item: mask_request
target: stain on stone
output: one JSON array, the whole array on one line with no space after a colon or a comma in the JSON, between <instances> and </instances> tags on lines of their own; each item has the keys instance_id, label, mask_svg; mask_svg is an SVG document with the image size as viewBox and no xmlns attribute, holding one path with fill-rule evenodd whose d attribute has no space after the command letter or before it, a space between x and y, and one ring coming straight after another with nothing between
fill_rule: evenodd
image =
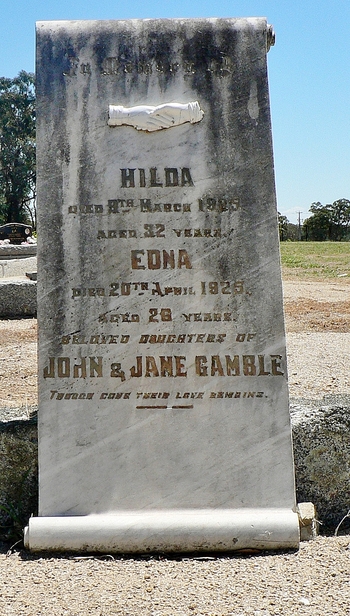
<instances>
[{"instance_id":1,"label":"stain on stone","mask_svg":"<svg viewBox=\"0 0 350 616\"><path fill-rule=\"evenodd\" d=\"M230 280L232 276L232 265L229 261L229 255L226 253L220 256L218 260L218 267L220 275L220 279L223 280Z\"/></svg>"}]
</instances>

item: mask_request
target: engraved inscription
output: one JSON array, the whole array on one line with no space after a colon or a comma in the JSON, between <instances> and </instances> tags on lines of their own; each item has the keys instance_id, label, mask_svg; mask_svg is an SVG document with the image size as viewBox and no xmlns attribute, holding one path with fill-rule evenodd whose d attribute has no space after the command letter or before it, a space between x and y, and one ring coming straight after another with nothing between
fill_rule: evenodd
<instances>
[{"instance_id":1,"label":"engraved inscription","mask_svg":"<svg viewBox=\"0 0 350 616\"><path fill-rule=\"evenodd\" d=\"M284 372L281 368L282 355L272 355L268 356L262 355L238 355L221 357L217 354L210 357L204 356L198 356L195 358L196 366L196 374L201 377L206 376L249 376L283 376Z\"/></svg>"},{"instance_id":2,"label":"engraved inscription","mask_svg":"<svg viewBox=\"0 0 350 616\"><path fill-rule=\"evenodd\" d=\"M197 334L192 333L188 334L169 334L165 335L145 334L140 335L139 344L178 344L218 343L220 344L224 342L226 337L226 333L219 334L201 333Z\"/></svg>"},{"instance_id":3,"label":"engraved inscription","mask_svg":"<svg viewBox=\"0 0 350 616\"><path fill-rule=\"evenodd\" d=\"M100 204L81 204L68 206L68 214L90 215L103 214L106 212L109 214L128 213L138 209L142 213L172 213L191 212L194 208L193 203L171 202L155 202L150 198L127 198L120 196L120 197L109 199L106 205ZM237 211L240 207L240 201L238 197L231 198L217 197L206 197L197 200L198 212L210 213L208 212L216 212L220 213ZM136 178L136 169L126 170L126 175L122 181L126 184L120 188L146 188L146 175ZM178 176L178 181L183 183L165 185L165 187L188 186L194 186L191 175L181 172L181 176ZM155 171L148 177L149 187L160 188L164 186L164 183ZM134 182L135 186L129 183ZM132 170L134 174L130 173Z\"/></svg>"},{"instance_id":4,"label":"engraved inscription","mask_svg":"<svg viewBox=\"0 0 350 616\"><path fill-rule=\"evenodd\" d=\"M100 66L99 72L102 76L109 77L136 74L147 77L153 74L164 74L175 75L181 71L184 79L189 79L199 71L203 71L202 62L198 68L196 63L191 61L177 62L148 59L140 57L135 60L127 59L128 57L134 57L134 50L130 50L130 56L123 46L123 51L117 56L108 56L102 59ZM206 60L205 73L220 78L224 78L230 76L233 72L233 61L231 57L221 52L217 58L207 59L203 56L202 60ZM72 56L68 58L69 68L62 74L67 77L76 77L79 72L84 75L91 74L93 70L90 64L81 63L78 57Z\"/></svg>"},{"instance_id":5,"label":"engraved inscription","mask_svg":"<svg viewBox=\"0 0 350 616\"><path fill-rule=\"evenodd\" d=\"M94 398L95 392L90 392L84 393L86 392L79 393L75 392L71 393L58 392L57 390L51 390L50 393L50 399L63 400L73 400L71 401L78 400L90 400Z\"/></svg>"},{"instance_id":6,"label":"engraved inscription","mask_svg":"<svg viewBox=\"0 0 350 616\"><path fill-rule=\"evenodd\" d=\"M102 392L98 395L100 400L129 400L134 397L138 400L150 401L155 400L168 400L172 398L176 400L202 400L206 398L221 400L228 399L262 398L266 397L264 391L229 391L207 392L203 391L195 392L139 392L118 392ZM60 401L92 400L97 392L67 392L55 390L50 390L50 399ZM143 407L146 408L164 408L162 407L153 407ZM172 406L171 408L180 408Z\"/></svg>"},{"instance_id":7,"label":"engraved inscription","mask_svg":"<svg viewBox=\"0 0 350 616\"><path fill-rule=\"evenodd\" d=\"M57 357L59 358L51 357L49 359L49 365L44 368L43 374L44 378L55 378L56 376L60 378L86 378L87 376L92 377L102 377L103 373L102 356L97 357L83 357L79 360L73 361L68 357Z\"/></svg>"},{"instance_id":8,"label":"engraved inscription","mask_svg":"<svg viewBox=\"0 0 350 616\"><path fill-rule=\"evenodd\" d=\"M251 377L255 376L262 377L276 377L284 375L281 355L247 354L245 355L227 355L223 356L217 355L197 355L189 366L187 357L183 355L136 356L134 363L129 369L130 377L136 378L145 377L187 377L190 369L198 377L214 377L237 376ZM43 370L43 378L74 378L72 379L102 377L104 370L102 355L97 357L92 356L73 359L67 356L49 357L48 365ZM126 372L121 362L113 362L110 367L110 376L126 381Z\"/></svg>"},{"instance_id":9,"label":"engraved inscription","mask_svg":"<svg viewBox=\"0 0 350 616\"><path fill-rule=\"evenodd\" d=\"M192 322L190 321L200 322L204 321L211 322L211 321L218 322L222 321L226 322L230 322L235 320L231 312L223 312L225 313L218 312L210 313L212 312L204 313L201 312L197 313L183 313L182 316L185 322Z\"/></svg>"},{"instance_id":10,"label":"engraved inscription","mask_svg":"<svg viewBox=\"0 0 350 616\"><path fill-rule=\"evenodd\" d=\"M205 212L209 212L213 211L217 212L234 211L238 210L240 206L240 201L238 197L231 198L220 198L208 197L204 197L198 200L198 207L199 211Z\"/></svg>"},{"instance_id":11,"label":"engraved inscription","mask_svg":"<svg viewBox=\"0 0 350 616\"><path fill-rule=\"evenodd\" d=\"M196 283L196 287L164 286L157 282L141 282L137 281L123 282L112 282L109 287L72 287L72 298L87 297L95 298L110 297L129 296L134 293L142 296L147 290L154 296L164 297L168 295L206 295L211 296L222 295L233 296L244 295L249 297L253 293L249 290L246 290L244 281L222 281L218 282L214 281L202 281ZM188 254L186 250L172 251L146 250L133 250L131 253L131 267L133 270L192 269L192 265ZM193 317L194 320L203 320L199 317ZM201 313L190 313L196 315Z\"/></svg>"},{"instance_id":12,"label":"engraved inscription","mask_svg":"<svg viewBox=\"0 0 350 616\"><path fill-rule=\"evenodd\" d=\"M180 244L184 241L195 240L196 251L201 239L222 239L234 232L232 225L227 225L217 215L229 214L240 209L240 197L208 193L195 201L185 203L180 200L169 202L157 202L147 194L141 199L136 191L141 190L185 189L194 187L193 175L189 166L120 166L120 196L103 203L91 203L68 206L68 213L83 217L108 215L109 224L100 224L96 230L96 240L129 240L132 248L129 253L130 280L112 282L107 286L72 287L72 299L84 298L99 299L115 297L141 296L148 292L151 297L164 297L197 296L204 302L210 300L211 310L194 312L193 308L176 315L179 325L214 323L231 323L237 320L237 305L232 312L232 298L242 296L248 301L252 292L243 280L196 280L192 286L176 284L166 285L157 281L137 281L131 279L135 271L157 271L172 270L185 272L194 268L193 256ZM61 337L61 344L69 348L96 346L100 349L119 349L120 357L110 358L88 356L77 359L66 357L50 357L44 372L44 378L69 378L78 379L105 375L123 385L127 379L249 377L276 377L285 375L281 355L227 354L225 346L230 339L235 343L252 343L256 338L256 333L248 330L243 332L187 331L163 330L174 321L173 308L163 305L141 309L140 314L112 310L98 314L98 324L113 324L124 329L127 324L133 324L133 336L123 330L122 334L93 332L86 335L81 332L69 333ZM170 395L179 400L201 400L205 398L226 399L256 399L264 396L263 391L229 391L183 392L164 392L138 392L136 397L142 400L167 399ZM166 225L161 215L197 212L198 220L197 226L189 224L182 226L177 220ZM120 225L119 217L112 216L137 212L145 216L158 215L155 222L146 217L146 222ZM122 348L131 343L141 345L134 359L123 360ZM101 400L119 400L125 392L105 391L99 394ZM196 354L192 357L177 354L174 345L189 345ZM160 332L135 330L135 324L160 324ZM149 408L193 408L193 405L168 405L137 406L136 409ZM156 245L157 239L169 238L170 246L165 249ZM150 355L151 348L161 345L164 349L163 355ZM120 70L115 62L109 59L108 70ZM152 240L151 248L144 248L140 240ZM220 346L224 351L218 355L214 345ZM207 344L215 353L207 355L206 348ZM227 307L221 305L227 295ZM61 392L55 392L56 399L60 399ZM199 345L205 353L196 349Z\"/></svg>"},{"instance_id":13,"label":"engraved inscription","mask_svg":"<svg viewBox=\"0 0 350 616\"><path fill-rule=\"evenodd\" d=\"M225 232L223 235L221 228L213 229L205 229L173 229L173 231L177 237L196 238L200 238L204 237L206 238L211 237L215 238L225 236Z\"/></svg>"},{"instance_id":14,"label":"engraved inscription","mask_svg":"<svg viewBox=\"0 0 350 616\"><path fill-rule=\"evenodd\" d=\"M158 171L157 167L152 167L147 170L143 168L121 168L121 188L135 188L136 186L142 188L166 187L189 186L194 186L190 170L187 166L179 169L170 167L164 168L162 172Z\"/></svg>"},{"instance_id":15,"label":"engraved inscription","mask_svg":"<svg viewBox=\"0 0 350 616\"><path fill-rule=\"evenodd\" d=\"M250 392L233 391L223 392L219 391L221 392L210 392L210 398L222 399L243 398L263 398L264 396L264 392L256 392L248 391Z\"/></svg>"},{"instance_id":16,"label":"engraved inscription","mask_svg":"<svg viewBox=\"0 0 350 616\"><path fill-rule=\"evenodd\" d=\"M146 250L148 251L143 250L131 250L131 268L141 270L147 269L151 270L164 269L171 269L180 268L192 269L192 267L188 254L186 250L178 250L180 251L171 250L167 251L163 250Z\"/></svg>"},{"instance_id":17,"label":"engraved inscription","mask_svg":"<svg viewBox=\"0 0 350 616\"><path fill-rule=\"evenodd\" d=\"M62 336L61 343L64 345L72 344L73 345L80 345L93 344L97 345L116 344L127 344L130 340L130 335L122 334L124 335L99 334L95 334L90 336L80 335L74 334L76 335L68 335Z\"/></svg>"},{"instance_id":18,"label":"engraved inscription","mask_svg":"<svg viewBox=\"0 0 350 616\"><path fill-rule=\"evenodd\" d=\"M137 356L135 365L131 368L130 373L131 377L187 377L187 370L185 364L186 360L186 356L162 356L158 357L150 356Z\"/></svg>"},{"instance_id":19,"label":"engraved inscription","mask_svg":"<svg viewBox=\"0 0 350 616\"><path fill-rule=\"evenodd\" d=\"M134 230L98 230L97 235L97 239L123 239L136 238L138 233Z\"/></svg>"}]
</instances>

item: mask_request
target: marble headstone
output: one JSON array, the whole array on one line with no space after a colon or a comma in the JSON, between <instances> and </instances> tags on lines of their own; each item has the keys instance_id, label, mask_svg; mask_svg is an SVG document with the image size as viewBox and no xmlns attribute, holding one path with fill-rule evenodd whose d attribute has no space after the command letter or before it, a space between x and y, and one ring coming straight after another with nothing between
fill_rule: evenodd
<instances>
[{"instance_id":1,"label":"marble headstone","mask_svg":"<svg viewBox=\"0 0 350 616\"><path fill-rule=\"evenodd\" d=\"M297 547L299 539L288 406L287 373L267 75L267 51L273 40L272 30L263 19L219 19L39 22L37 52L39 269L38 292L40 409L39 414L39 516L30 520L25 543L32 549L112 550L121 552L219 550Z\"/></svg>"}]
</instances>

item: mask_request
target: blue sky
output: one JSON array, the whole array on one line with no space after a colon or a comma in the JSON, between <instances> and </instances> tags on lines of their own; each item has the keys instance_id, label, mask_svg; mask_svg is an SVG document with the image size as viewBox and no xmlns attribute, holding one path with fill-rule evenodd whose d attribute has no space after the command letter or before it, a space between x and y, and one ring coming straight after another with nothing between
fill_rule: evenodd
<instances>
[{"instance_id":1,"label":"blue sky","mask_svg":"<svg viewBox=\"0 0 350 616\"><path fill-rule=\"evenodd\" d=\"M295 223L300 211L302 220L306 218L312 202L330 203L339 198L350 198L350 0L251 0L211 2L204 0L174 0L160 2L148 0L117 2L110 0L89 1L77 0L3 0L0 12L3 26L0 41L0 76L14 77L20 70L33 71L35 54L35 22L42 20L75 19L108 19L194 17L217 17L264 16L275 27L277 45L269 51L268 58L278 209Z\"/></svg>"}]
</instances>

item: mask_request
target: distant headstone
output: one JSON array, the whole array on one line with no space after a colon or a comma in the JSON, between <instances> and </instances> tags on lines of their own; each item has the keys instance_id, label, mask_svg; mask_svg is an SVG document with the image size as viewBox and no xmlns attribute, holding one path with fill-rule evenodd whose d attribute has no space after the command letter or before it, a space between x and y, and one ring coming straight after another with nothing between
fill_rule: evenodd
<instances>
[{"instance_id":1,"label":"distant headstone","mask_svg":"<svg viewBox=\"0 0 350 616\"><path fill-rule=\"evenodd\" d=\"M273 35L264 18L38 23L38 143L39 285L38 294L40 402L39 419L39 517L30 519L25 541L31 550L54 549L127 552L259 549L296 547L300 538L296 511L287 385L287 374L266 59Z\"/></svg>"},{"instance_id":2,"label":"distant headstone","mask_svg":"<svg viewBox=\"0 0 350 616\"><path fill-rule=\"evenodd\" d=\"M32 226L20 223L8 223L0 226L0 240L9 240L11 244L20 244L23 242L27 241L28 238L32 236Z\"/></svg>"}]
</instances>

